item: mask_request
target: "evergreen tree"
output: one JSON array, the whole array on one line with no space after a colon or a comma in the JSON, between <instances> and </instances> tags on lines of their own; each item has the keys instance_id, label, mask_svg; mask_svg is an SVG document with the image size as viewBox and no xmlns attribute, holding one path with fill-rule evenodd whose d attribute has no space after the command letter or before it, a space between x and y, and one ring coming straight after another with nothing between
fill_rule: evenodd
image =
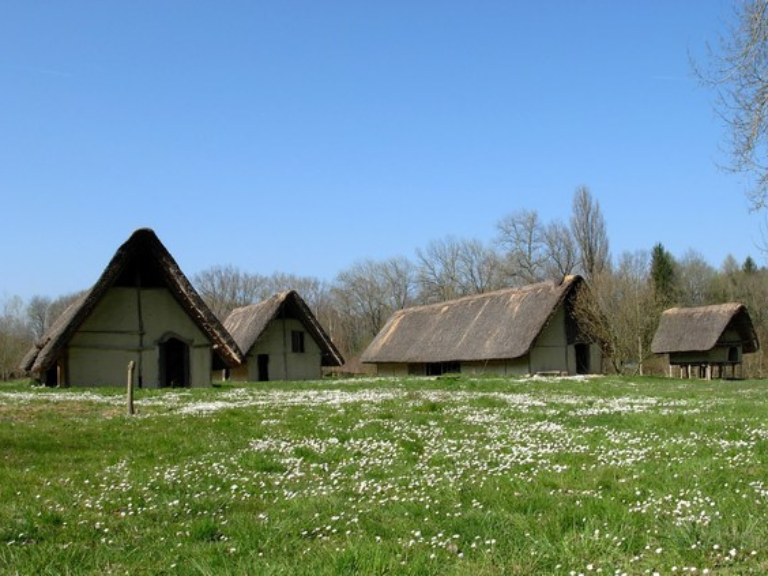
<instances>
[{"instance_id":1,"label":"evergreen tree","mask_svg":"<svg viewBox=\"0 0 768 576\"><path fill-rule=\"evenodd\" d=\"M657 243L652 250L650 275L656 301L662 306L666 307L672 304L676 301L677 283L674 258L664 247L661 243Z\"/></svg>"},{"instance_id":2,"label":"evergreen tree","mask_svg":"<svg viewBox=\"0 0 768 576\"><path fill-rule=\"evenodd\" d=\"M752 256L747 256L744 262L742 267L742 271L746 274L752 274L758 271L757 266L755 262L751 257Z\"/></svg>"}]
</instances>

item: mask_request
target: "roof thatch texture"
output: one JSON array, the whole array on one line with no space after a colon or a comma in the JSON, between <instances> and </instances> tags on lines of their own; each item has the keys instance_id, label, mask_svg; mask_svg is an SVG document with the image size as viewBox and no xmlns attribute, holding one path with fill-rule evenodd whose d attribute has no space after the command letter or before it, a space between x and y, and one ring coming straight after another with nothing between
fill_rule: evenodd
<instances>
[{"instance_id":1,"label":"roof thatch texture","mask_svg":"<svg viewBox=\"0 0 768 576\"><path fill-rule=\"evenodd\" d=\"M404 309L393 314L362 356L362 361L368 363L408 363L493 360L518 358L527 355L536 339L567 296L573 292L582 281L580 276L568 276L561 283L545 282L521 288L506 289L435 304Z\"/></svg>"},{"instance_id":2,"label":"roof thatch texture","mask_svg":"<svg viewBox=\"0 0 768 576\"><path fill-rule=\"evenodd\" d=\"M759 342L746 306L738 303L727 303L716 305L687 308L673 308L665 311L662 315L651 346L652 352L658 354L684 352L699 352L708 351L714 348L725 331L730 328L737 332L744 353L751 353L759 350Z\"/></svg>"},{"instance_id":3,"label":"roof thatch texture","mask_svg":"<svg viewBox=\"0 0 768 576\"><path fill-rule=\"evenodd\" d=\"M321 365L326 366L339 366L344 363L344 359L310 309L305 302L295 290L291 290L277 294L262 302L234 309L226 319L224 325L240 348L247 356L259 338L273 320L283 315L300 320L306 329L312 336L320 348L322 353Z\"/></svg>"},{"instance_id":4,"label":"roof thatch texture","mask_svg":"<svg viewBox=\"0 0 768 576\"><path fill-rule=\"evenodd\" d=\"M24 357L21 369L37 374L43 373L51 367L71 338L100 301L106 290L128 275L142 271L155 282L164 284L197 325L210 339L216 352L228 366L236 366L244 361L243 355L230 335L200 297L168 251L151 229L144 228L135 231L125 243L121 245L94 286L71 304L31 350Z\"/></svg>"}]
</instances>

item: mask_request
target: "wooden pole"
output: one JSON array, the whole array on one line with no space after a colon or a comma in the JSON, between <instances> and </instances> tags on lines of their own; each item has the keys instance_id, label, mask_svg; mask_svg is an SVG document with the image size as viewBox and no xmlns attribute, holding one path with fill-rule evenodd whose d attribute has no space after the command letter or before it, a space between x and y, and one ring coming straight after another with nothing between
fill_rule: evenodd
<instances>
[{"instance_id":1,"label":"wooden pole","mask_svg":"<svg viewBox=\"0 0 768 576\"><path fill-rule=\"evenodd\" d=\"M129 362L127 372L127 411L128 415L134 415L134 404L133 400L134 392L133 379L135 364L133 360Z\"/></svg>"}]
</instances>

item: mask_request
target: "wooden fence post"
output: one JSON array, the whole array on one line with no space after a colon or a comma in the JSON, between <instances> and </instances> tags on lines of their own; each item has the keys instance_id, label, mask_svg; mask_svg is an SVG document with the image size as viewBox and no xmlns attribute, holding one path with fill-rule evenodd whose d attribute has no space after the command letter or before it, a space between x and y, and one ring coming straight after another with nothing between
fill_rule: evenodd
<instances>
[{"instance_id":1,"label":"wooden fence post","mask_svg":"<svg viewBox=\"0 0 768 576\"><path fill-rule=\"evenodd\" d=\"M127 411L128 415L134 415L134 404L133 399L134 391L133 382L133 378L135 363L133 360L128 363L127 378Z\"/></svg>"}]
</instances>

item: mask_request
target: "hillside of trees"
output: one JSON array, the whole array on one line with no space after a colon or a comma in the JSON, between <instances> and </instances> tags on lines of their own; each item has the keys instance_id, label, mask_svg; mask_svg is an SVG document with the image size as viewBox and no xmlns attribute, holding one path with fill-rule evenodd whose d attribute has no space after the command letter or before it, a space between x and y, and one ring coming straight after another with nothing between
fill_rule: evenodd
<instances>
[{"instance_id":1,"label":"hillside of trees","mask_svg":"<svg viewBox=\"0 0 768 576\"><path fill-rule=\"evenodd\" d=\"M213 266L189 278L216 315L223 320L233 308L261 301L277 292L294 288L301 294L347 359L355 360L395 310L410 306L433 303L507 287L520 286L549 279L558 281L567 274L582 274L591 287L576 307L583 322L604 348L605 370L626 373L660 372L664 367L663 359L653 358L649 348L662 311L673 306L694 306L734 301L747 305L761 342L768 345L768 269L758 266L750 256L741 264L730 256L717 268L708 263L703 256L692 249L676 258L660 243L643 250L611 255L606 225L598 202L586 187L579 187L574 194L570 221L544 221L535 210L519 210L498 220L493 242L447 236L416 250L414 260L401 256L380 260L361 260L340 272L332 281L280 273L266 275L242 270L233 264ZM0 314L0 379L19 377L18 365L28 348L44 333L77 294L56 297L34 296L27 303L17 296L4 298ZM745 374L758 378L765 374L764 352L745 359Z\"/></svg>"}]
</instances>

